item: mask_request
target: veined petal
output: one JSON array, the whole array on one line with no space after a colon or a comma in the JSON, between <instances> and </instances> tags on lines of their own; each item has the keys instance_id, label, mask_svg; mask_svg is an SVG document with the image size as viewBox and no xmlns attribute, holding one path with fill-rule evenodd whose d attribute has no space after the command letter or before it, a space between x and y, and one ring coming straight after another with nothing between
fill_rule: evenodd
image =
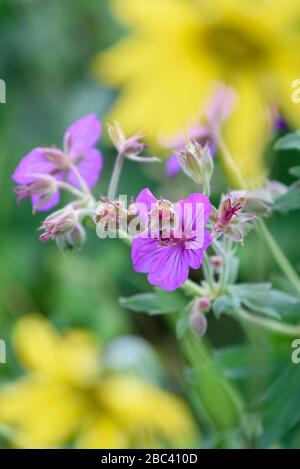
<instances>
[{"instance_id":1,"label":"veined petal","mask_svg":"<svg viewBox=\"0 0 300 469\"><path fill-rule=\"evenodd\" d=\"M93 114L89 114L75 121L66 131L64 139L64 143L65 149L69 152L74 156L79 156L83 152L88 149L96 145L101 135L101 125L97 115Z\"/></svg>"},{"instance_id":2,"label":"veined petal","mask_svg":"<svg viewBox=\"0 0 300 469\"><path fill-rule=\"evenodd\" d=\"M147 273L157 268L159 264L161 256L166 248L165 246L160 246L157 239L145 238L143 234L135 236L133 240L132 245L131 255L134 268L137 272Z\"/></svg>"},{"instance_id":3,"label":"veined petal","mask_svg":"<svg viewBox=\"0 0 300 469\"><path fill-rule=\"evenodd\" d=\"M185 254L184 248L179 245L175 247L172 246L168 247L164 247L164 251L162 251L158 259L156 268L148 273L148 281L153 285L158 286L164 290L168 291L172 291L178 288L187 280L189 273L189 266Z\"/></svg>"},{"instance_id":4,"label":"veined petal","mask_svg":"<svg viewBox=\"0 0 300 469\"><path fill-rule=\"evenodd\" d=\"M207 248L208 248L212 241L212 238L210 234L206 231L204 233L204 243L202 247L200 248L197 247L197 241L198 240L185 243L185 249L184 254L186 261L191 268L195 269L199 269L202 263L204 253Z\"/></svg>"}]
</instances>

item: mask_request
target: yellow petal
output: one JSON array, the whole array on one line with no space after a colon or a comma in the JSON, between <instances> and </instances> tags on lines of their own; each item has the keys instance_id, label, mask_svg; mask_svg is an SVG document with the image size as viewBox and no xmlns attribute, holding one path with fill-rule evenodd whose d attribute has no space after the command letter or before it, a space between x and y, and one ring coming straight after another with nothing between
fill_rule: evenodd
<instances>
[{"instance_id":1,"label":"yellow petal","mask_svg":"<svg viewBox=\"0 0 300 469\"><path fill-rule=\"evenodd\" d=\"M129 448L129 439L125 432L118 426L114 420L105 415L100 415L90 419L84 427L83 427L81 435L77 440L76 446L79 448L96 449L120 449Z\"/></svg>"},{"instance_id":2,"label":"yellow petal","mask_svg":"<svg viewBox=\"0 0 300 469\"><path fill-rule=\"evenodd\" d=\"M233 112L225 128L225 137L233 157L237 165L242 178L229 167L224 160L225 168L230 179L236 187L243 186L251 187L261 181L265 175L265 168L263 162L263 154L264 146L270 137L271 126L266 103L263 97L263 94L251 77L244 76L240 78L237 89L239 97L238 104L236 108Z\"/></svg>"},{"instance_id":3,"label":"yellow petal","mask_svg":"<svg viewBox=\"0 0 300 469\"><path fill-rule=\"evenodd\" d=\"M155 37L157 33L162 35L167 34L170 29L176 30L178 27L181 28L183 24L189 22L193 24L195 21L194 11L192 3L185 0L113 0L112 3L114 13L122 22L136 26L144 32Z\"/></svg>"},{"instance_id":4,"label":"yellow petal","mask_svg":"<svg viewBox=\"0 0 300 469\"><path fill-rule=\"evenodd\" d=\"M23 379L11 385L5 387L0 394L0 422L11 426L14 430L14 444L19 447L28 448L37 448L56 447L63 446L70 438L77 428L81 418L85 413L85 404L80 395L69 387L58 383L44 382L33 378L31 379Z\"/></svg>"},{"instance_id":5,"label":"yellow petal","mask_svg":"<svg viewBox=\"0 0 300 469\"><path fill-rule=\"evenodd\" d=\"M18 357L23 365L30 370L40 372L44 374L55 375L57 372L61 362L61 338L48 321L38 314L26 316L18 321L13 334L13 343Z\"/></svg>"},{"instance_id":6,"label":"yellow petal","mask_svg":"<svg viewBox=\"0 0 300 469\"><path fill-rule=\"evenodd\" d=\"M55 378L61 381L77 383L81 385L88 384L95 377L99 370L97 349L94 337L85 332L77 331L71 331L68 335L62 336L54 329L49 321L39 315L31 315L23 318L17 324L13 336L13 340L16 352L22 364L32 371L37 372L43 376Z\"/></svg>"},{"instance_id":7,"label":"yellow petal","mask_svg":"<svg viewBox=\"0 0 300 469\"><path fill-rule=\"evenodd\" d=\"M122 427L127 429L136 440L143 431L153 435L159 436L174 445L189 443L193 442L196 434L195 426L190 412L183 400L169 393L151 385L138 380L125 377L112 377L106 379L99 389L99 398L104 407L116 420Z\"/></svg>"}]
</instances>

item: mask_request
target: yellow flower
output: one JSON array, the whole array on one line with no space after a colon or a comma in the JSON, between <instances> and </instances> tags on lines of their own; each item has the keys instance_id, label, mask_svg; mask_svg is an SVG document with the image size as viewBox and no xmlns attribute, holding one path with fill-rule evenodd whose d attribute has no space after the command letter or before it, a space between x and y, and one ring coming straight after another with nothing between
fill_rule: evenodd
<instances>
[{"instance_id":1,"label":"yellow flower","mask_svg":"<svg viewBox=\"0 0 300 469\"><path fill-rule=\"evenodd\" d=\"M299 77L300 63L300 0L213 0L112 0L115 14L132 32L111 48L97 56L93 64L94 73L108 86L122 86L122 91L113 108L111 117L118 119L129 133L140 130L152 132L155 136L172 134L191 125L199 111L199 105L203 109L212 93L216 82L222 81L236 88L239 98L238 106L232 114L225 130L227 140L244 178L249 182L258 180L265 172L262 155L263 148L270 134L271 126L268 109L275 103L291 123L300 123L300 106L292 102L292 82Z\"/></svg>"},{"instance_id":2,"label":"yellow flower","mask_svg":"<svg viewBox=\"0 0 300 469\"><path fill-rule=\"evenodd\" d=\"M15 329L13 339L17 356L27 372L18 380L4 386L0 393L0 424L8 426L12 429L13 443L16 447L30 448L63 447L73 442L77 447L92 448L121 448L159 446L165 443L171 446L184 445L195 441L195 425L187 407L181 399L143 381L122 375L107 374L99 365L100 354L95 338L87 332L73 330L62 336L51 325L47 320L38 315L30 315L20 320Z\"/></svg>"}]
</instances>

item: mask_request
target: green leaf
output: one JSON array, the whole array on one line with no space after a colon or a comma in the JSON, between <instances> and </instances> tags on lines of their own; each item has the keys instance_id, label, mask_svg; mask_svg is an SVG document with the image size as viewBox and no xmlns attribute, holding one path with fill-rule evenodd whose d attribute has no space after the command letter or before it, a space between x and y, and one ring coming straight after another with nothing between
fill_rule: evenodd
<instances>
[{"instance_id":1,"label":"green leaf","mask_svg":"<svg viewBox=\"0 0 300 469\"><path fill-rule=\"evenodd\" d=\"M273 209L279 211L283 212L291 210L295 210L300 208L300 181L295 182L292 186L290 186L287 192L282 196L278 198L273 206Z\"/></svg>"},{"instance_id":2,"label":"green leaf","mask_svg":"<svg viewBox=\"0 0 300 469\"><path fill-rule=\"evenodd\" d=\"M300 166L297 166L290 168L289 172L296 177L300 178Z\"/></svg>"},{"instance_id":3,"label":"green leaf","mask_svg":"<svg viewBox=\"0 0 300 469\"><path fill-rule=\"evenodd\" d=\"M218 430L235 428L239 423L242 415L243 407L243 403L240 395L236 389L222 374L211 355L209 347L205 339L198 340L191 332L190 335L187 334L181 344L186 357L191 367L187 372L186 378L195 389L200 402L208 415L209 419Z\"/></svg>"},{"instance_id":4,"label":"green leaf","mask_svg":"<svg viewBox=\"0 0 300 469\"><path fill-rule=\"evenodd\" d=\"M223 314L229 314L233 312L234 312L240 308L240 301L238 297L233 295L224 295L219 297L214 301L213 306L213 311L216 317L218 318Z\"/></svg>"},{"instance_id":5,"label":"green leaf","mask_svg":"<svg viewBox=\"0 0 300 469\"><path fill-rule=\"evenodd\" d=\"M177 339L181 339L187 331L189 327L189 323L188 316L186 313L185 315L183 315L177 320L176 325L176 335Z\"/></svg>"},{"instance_id":6,"label":"green leaf","mask_svg":"<svg viewBox=\"0 0 300 469\"><path fill-rule=\"evenodd\" d=\"M128 309L136 312L140 312L147 313L151 315L156 315L161 314L172 313L180 310L185 307L187 303L187 299L178 292L165 292L161 290L152 293L148 293L138 294L130 297L124 298L120 298L120 304L124 307Z\"/></svg>"},{"instance_id":7,"label":"green leaf","mask_svg":"<svg viewBox=\"0 0 300 469\"><path fill-rule=\"evenodd\" d=\"M286 293L279 290L273 289L271 284L267 283L252 284L250 283L245 283L232 286L228 289L233 293L240 298L241 303L251 311L276 318L280 318L284 315L292 313L296 314L300 312L300 303L298 299Z\"/></svg>"},{"instance_id":8,"label":"green leaf","mask_svg":"<svg viewBox=\"0 0 300 469\"><path fill-rule=\"evenodd\" d=\"M295 149L300 151L300 131L297 131L286 135L278 140L274 146L275 150L291 150Z\"/></svg>"},{"instance_id":9,"label":"green leaf","mask_svg":"<svg viewBox=\"0 0 300 469\"><path fill-rule=\"evenodd\" d=\"M290 364L282 369L278 376L277 380L273 381L260 403L265 406L265 412L263 418L263 424L264 432L259 440L258 445L259 448L265 448L277 442L292 428L300 423L299 389L300 371L300 366Z\"/></svg>"}]
</instances>

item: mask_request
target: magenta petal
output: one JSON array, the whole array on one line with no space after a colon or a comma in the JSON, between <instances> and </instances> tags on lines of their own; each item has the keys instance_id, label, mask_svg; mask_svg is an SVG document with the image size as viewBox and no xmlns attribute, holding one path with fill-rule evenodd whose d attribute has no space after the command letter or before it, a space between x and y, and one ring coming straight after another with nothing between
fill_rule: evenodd
<instances>
[{"instance_id":1,"label":"magenta petal","mask_svg":"<svg viewBox=\"0 0 300 469\"><path fill-rule=\"evenodd\" d=\"M193 249L193 241L190 242L185 245L186 248L184 253L186 261L191 268L195 269L199 269L202 263L203 255L204 255L204 251L208 248L212 241L212 238L210 234L206 231L204 233L204 242L201 248ZM197 240L195 240L195 245L197 244Z\"/></svg>"},{"instance_id":2,"label":"magenta petal","mask_svg":"<svg viewBox=\"0 0 300 469\"><path fill-rule=\"evenodd\" d=\"M186 198L179 201L180 204L190 203L195 207L197 203L201 204L200 203L204 205L204 224L206 225L209 219L211 211L211 204L209 199L206 195L199 193L192 193ZM196 209L194 213L196 217Z\"/></svg>"},{"instance_id":3,"label":"magenta petal","mask_svg":"<svg viewBox=\"0 0 300 469\"><path fill-rule=\"evenodd\" d=\"M172 178L176 176L181 170L181 166L178 158L176 154L172 154L168 159L166 163L166 172L168 177Z\"/></svg>"},{"instance_id":4,"label":"magenta petal","mask_svg":"<svg viewBox=\"0 0 300 469\"><path fill-rule=\"evenodd\" d=\"M51 198L47 200L44 204L36 208L36 211L47 211L51 209L57 205L60 201L60 192L58 189ZM39 203L41 196L37 195L31 197L32 205L33 207L37 204Z\"/></svg>"},{"instance_id":5,"label":"magenta petal","mask_svg":"<svg viewBox=\"0 0 300 469\"><path fill-rule=\"evenodd\" d=\"M162 255L166 248L159 245L157 240L150 238L146 238L142 235L138 235L133 238L132 246L131 255L134 268L137 272L147 273L152 270L157 268L159 264L160 260L160 256Z\"/></svg>"},{"instance_id":6,"label":"magenta petal","mask_svg":"<svg viewBox=\"0 0 300 469\"><path fill-rule=\"evenodd\" d=\"M103 157L100 151L95 148L91 148L84 151L83 157L81 161L77 166L77 168L80 173L82 177L90 188L94 187L98 180L100 175L100 173L103 167ZM81 187L75 175L70 171L69 171L67 180L73 185L77 187Z\"/></svg>"},{"instance_id":7,"label":"magenta petal","mask_svg":"<svg viewBox=\"0 0 300 469\"><path fill-rule=\"evenodd\" d=\"M140 192L136 198L136 204L140 204L141 205L136 208L138 208L139 216L141 220L144 224L146 223L148 219L148 215L153 207L153 205L157 202L156 198L148 188L145 188Z\"/></svg>"},{"instance_id":8,"label":"magenta petal","mask_svg":"<svg viewBox=\"0 0 300 469\"><path fill-rule=\"evenodd\" d=\"M181 246L173 247L160 246L157 240L140 236L136 236L133 241L132 248L132 258L134 269L139 272L148 273L148 281L153 285L158 286L163 289L169 291L174 290L177 288L188 278L189 268L187 260L184 254L184 250Z\"/></svg>"},{"instance_id":9,"label":"magenta petal","mask_svg":"<svg viewBox=\"0 0 300 469\"><path fill-rule=\"evenodd\" d=\"M49 174L54 168L53 164L48 161L44 156L44 148L35 148L22 159L13 174L12 178L16 183L21 184L27 184L35 180L34 174Z\"/></svg>"},{"instance_id":10,"label":"magenta petal","mask_svg":"<svg viewBox=\"0 0 300 469\"><path fill-rule=\"evenodd\" d=\"M163 289L167 291L171 291L176 289L180 287L187 279L189 274L189 266L186 258L185 253L183 248L179 246L175 247L165 247L163 255L160 256L159 261L160 261L156 269L148 274L148 281L153 285L158 286Z\"/></svg>"},{"instance_id":11,"label":"magenta petal","mask_svg":"<svg viewBox=\"0 0 300 469\"><path fill-rule=\"evenodd\" d=\"M101 134L101 123L96 114L91 114L83 117L75 121L72 125L67 128L65 135L64 142L65 150L70 153L74 156L78 156L82 152L87 149L95 146L99 139Z\"/></svg>"}]
</instances>

